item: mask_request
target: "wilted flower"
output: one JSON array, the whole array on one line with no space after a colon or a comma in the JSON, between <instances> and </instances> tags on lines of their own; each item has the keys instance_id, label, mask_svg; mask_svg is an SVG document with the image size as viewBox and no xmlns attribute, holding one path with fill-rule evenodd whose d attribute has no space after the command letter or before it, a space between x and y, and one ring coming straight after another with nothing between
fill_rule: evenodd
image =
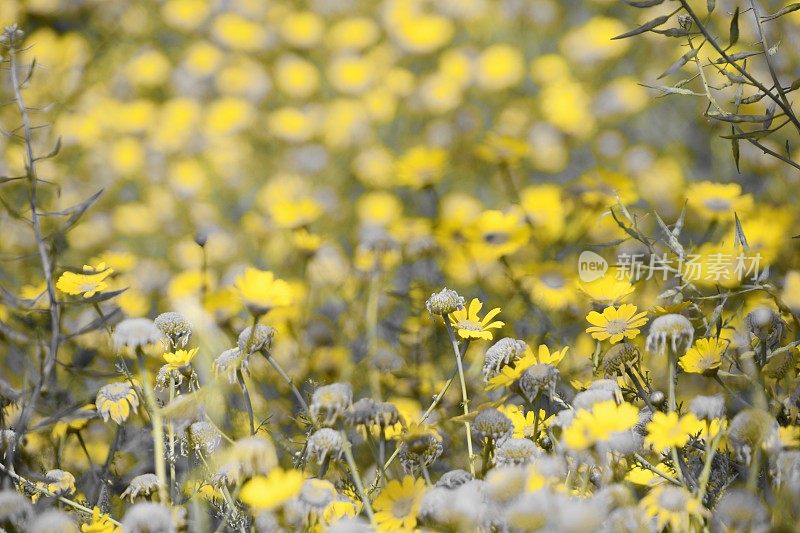
<instances>
[{"instance_id":1,"label":"wilted flower","mask_svg":"<svg viewBox=\"0 0 800 533\"><path fill-rule=\"evenodd\" d=\"M749 463L752 453L756 448L770 445L772 439L777 439L778 423L768 412L754 408L749 408L741 411L732 419L729 428L729 437L738 457Z\"/></svg>"},{"instance_id":2,"label":"wilted flower","mask_svg":"<svg viewBox=\"0 0 800 533\"><path fill-rule=\"evenodd\" d=\"M27 523L33 515L33 508L29 500L14 490L2 490L0 493L0 527L7 527L16 529L22 531Z\"/></svg>"},{"instance_id":3,"label":"wilted flower","mask_svg":"<svg viewBox=\"0 0 800 533\"><path fill-rule=\"evenodd\" d=\"M745 318L745 325L751 335L772 350L778 347L782 340L787 329L787 325L778 313L771 309L766 307L760 307L747 314Z\"/></svg>"},{"instance_id":4,"label":"wilted flower","mask_svg":"<svg viewBox=\"0 0 800 533\"><path fill-rule=\"evenodd\" d=\"M215 377L222 375L226 376L230 384L236 383L237 379L237 372L241 371L243 374L249 372L249 365L248 358L244 356L238 347L226 350L219 355L213 362L212 367Z\"/></svg>"},{"instance_id":5,"label":"wilted flower","mask_svg":"<svg viewBox=\"0 0 800 533\"><path fill-rule=\"evenodd\" d=\"M486 351L483 368L484 381L488 383L488 381L499 373L502 367L524 356L528 346L524 341L507 337L499 340Z\"/></svg>"},{"instance_id":6,"label":"wilted flower","mask_svg":"<svg viewBox=\"0 0 800 533\"><path fill-rule=\"evenodd\" d=\"M128 418L131 409L136 414L139 403L138 395L131 385L127 382L118 382L101 387L97 394L96 401L97 410L107 423L109 417L118 424L122 424Z\"/></svg>"},{"instance_id":7,"label":"wilted flower","mask_svg":"<svg viewBox=\"0 0 800 533\"><path fill-rule=\"evenodd\" d=\"M764 533L770 530L770 522L767 510L757 496L745 489L733 489L724 495L714 509L713 520L719 531L746 533Z\"/></svg>"},{"instance_id":8,"label":"wilted flower","mask_svg":"<svg viewBox=\"0 0 800 533\"><path fill-rule=\"evenodd\" d=\"M473 475L466 471L461 469L455 469L447 472L440 477L436 484L437 487L443 487L449 489L454 489L474 479Z\"/></svg>"},{"instance_id":9,"label":"wilted flower","mask_svg":"<svg viewBox=\"0 0 800 533\"><path fill-rule=\"evenodd\" d=\"M128 486L119 497L123 499L128 497L132 503L136 497L143 496L149 496L154 493L158 492L159 484L158 477L152 473L145 473L137 476L131 479Z\"/></svg>"},{"instance_id":10,"label":"wilted flower","mask_svg":"<svg viewBox=\"0 0 800 533\"><path fill-rule=\"evenodd\" d=\"M704 396L699 395L692 398L689 404L689 409L698 419L703 420L710 421L724 417L725 413L725 403L723 395Z\"/></svg>"},{"instance_id":11,"label":"wilted flower","mask_svg":"<svg viewBox=\"0 0 800 533\"><path fill-rule=\"evenodd\" d=\"M126 348L132 351L159 342L163 338L163 334L156 326L152 320L145 318L131 318L121 321L116 327L113 334L113 343L115 351L120 352Z\"/></svg>"},{"instance_id":12,"label":"wilted flower","mask_svg":"<svg viewBox=\"0 0 800 533\"><path fill-rule=\"evenodd\" d=\"M514 429L513 424L509 418L496 409L485 409L478 413L472 425L473 430L482 442L489 441L496 446L510 437Z\"/></svg>"},{"instance_id":13,"label":"wilted flower","mask_svg":"<svg viewBox=\"0 0 800 533\"><path fill-rule=\"evenodd\" d=\"M30 523L28 531L39 533L78 533L79 529L77 524L73 518L66 512L54 509L50 509L38 514L34 520Z\"/></svg>"},{"instance_id":14,"label":"wilted flower","mask_svg":"<svg viewBox=\"0 0 800 533\"><path fill-rule=\"evenodd\" d=\"M518 382L520 390L525 398L531 403L541 392L545 392L551 399L555 394L555 390L558 380L560 374L557 368L550 364L535 364L524 371Z\"/></svg>"},{"instance_id":15,"label":"wilted flower","mask_svg":"<svg viewBox=\"0 0 800 533\"><path fill-rule=\"evenodd\" d=\"M75 492L75 478L71 473L58 469L46 471L45 478L46 489L57 496L67 496Z\"/></svg>"},{"instance_id":16,"label":"wilted flower","mask_svg":"<svg viewBox=\"0 0 800 533\"><path fill-rule=\"evenodd\" d=\"M609 377L622 374L626 371L627 365L634 365L640 360L640 354L639 350L634 344L627 342L622 342L612 346L603 357L603 365L605 377Z\"/></svg>"},{"instance_id":17,"label":"wilted flower","mask_svg":"<svg viewBox=\"0 0 800 533\"><path fill-rule=\"evenodd\" d=\"M439 292L432 294L426 303L426 307L429 313L433 315L441 315L443 316L464 308L465 302L464 298L455 291L445 288Z\"/></svg>"},{"instance_id":18,"label":"wilted flower","mask_svg":"<svg viewBox=\"0 0 800 533\"><path fill-rule=\"evenodd\" d=\"M317 464L321 465L326 459L336 459L340 458L343 451L343 440L339 431L329 428L320 428L311 435L308 440L306 452L306 461L316 456Z\"/></svg>"},{"instance_id":19,"label":"wilted flower","mask_svg":"<svg viewBox=\"0 0 800 533\"><path fill-rule=\"evenodd\" d=\"M155 326L161 331L168 346L173 347L184 347L187 343L192 333L192 326L184 316L177 312L167 312L159 315L154 321Z\"/></svg>"},{"instance_id":20,"label":"wilted flower","mask_svg":"<svg viewBox=\"0 0 800 533\"><path fill-rule=\"evenodd\" d=\"M685 349L692 344L694 336L694 328L689 320L682 315L676 314L667 314L655 318L652 322L650 328L650 332L646 341L646 349L652 353L663 354L667 347L671 347L672 351L677 353L680 349Z\"/></svg>"},{"instance_id":21,"label":"wilted flower","mask_svg":"<svg viewBox=\"0 0 800 533\"><path fill-rule=\"evenodd\" d=\"M541 452L531 440L523 438L510 438L498 446L495 451L494 461L497 466L508 466L529 464Z\"/></svg>"},{"instance_id":22,"label":"wilted flower","mask_svg":"<svg viewBox=\"0 0 800 533\"><path fill-rule=\"evenodd\" d=\"M401 440L399 458L405 472L413 475L430 466L441 454L443 450L442 439L434 430L421 426L412 426L406 432L401 435Z\"/></svg>"},{"instance_id":23,"label":"wilted flower","mask_svg":"<svg viewBox=\"0 0 800 533\"><path fill-rule=\"evenodd\" d=\"M251 334L253 330L252 326L249 326L242 331L238 338L238 347L240 352L248 356L259 351L264 350L269 351L271 347L275 331L272 327L261 324L256 324L255 333Z\"/></svg>"},{"instance_id":24,"label":"wilted flower","mask_svg":"<svg viewBox=\"0 0 800 533\"><path fill-rule=\"evenodd\" d=\"M229 451L231 460L237 462L242 472L246 475L266 474L277 465L277 457L275 448L271 441L266 438L256 435L237 440Z\"/></svg>"},{"instance_id":25,"label":"wilted flower","mask_svg":"<svg viewBox=\"0 0 800 533\"><path fill-rule=\"evenodd\" d=\"M320 387L313 393L310 408L312 416L317 420L323 415L322 423L325 425L332 425L341 416L343 416L352 403L352 389L350 385L345 383L336 383Z\"/></svg>"},{"instance_id":26,"label":"wilted flower","mask_svg":"<svg viewBox=\"0 0 800 533\"><path fill-rule=\"evenodd\" d=\"M162 504L149 502L142 502L134 505L127 510L122 520L122 525L124 533L175 533L177 529L174 524L172 515L169 508Z\"/></svg>"},{"instance_id":27,"label":"wilted flower","mask_svg":"<svg viewBox=\"0 0 800 533\"><path fill-rule=\"evenodd\" d=\"M211 454L219 448L222 438L218 431L211 423L204 421L199 421L191 424L187 431L187 436L192 448L197 450L205 454Z\"/></svg>"}]
</instances>

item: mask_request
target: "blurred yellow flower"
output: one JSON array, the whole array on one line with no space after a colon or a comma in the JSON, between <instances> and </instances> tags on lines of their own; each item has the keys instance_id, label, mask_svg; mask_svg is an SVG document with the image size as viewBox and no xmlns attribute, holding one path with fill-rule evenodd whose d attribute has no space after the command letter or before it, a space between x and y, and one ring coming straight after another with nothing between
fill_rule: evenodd
<instances>
[{"instance_id":1,"label":"blurred yellow flower","mask_svg":"<svg viewBox=\"0 0 800 533\"><path fill-rule=\"evenodd\" d=\"M244 272L236 278L234 285L238 291L244 303L253 314L258 315L265 314L274 308L287 306L292 303L293 297L290 285L284 280L276 279L271 271L263 271L249 266Z\"/></svg>"},{"instance_id":2,"label":"blurred yellow flower","mask_svg":"<svg viewBox=\"0 0 800 533\"><path fill-rule=\"evenodd\" d=\"M721 364L722 358L728 344L726 341L714 337L712 338L702 338L695 341L694 345L688 349L684 355L680 357L678 363L685 372L700 374L708 376L715 375Z\"/></svg>"},{"instance_id":3,"label":"blurred yellow flower","mask_svg":"<svg viewBox=\"0 0 800 533\"><path fill-rule=\"evenodd\" d=\"M304 480L302 472L295 470L284 470L279 467L274 467L267 476L261 475L254 476L243 485L239 494L240 500L253 509L262 510L272 510L278 508L296 496L301 490Z\"/></svg>"},{"instance_id":4,"label":"blurred yellow flower","mask_svg":"<svg viewBox=\"0 0 800 533\"><path fill-rule=\"evenodd\" d=\"M94 267L84 264L82 273L77 273L68 271L62 274L58 279L55 286L61 291L71 295L83 294L84 299L94 296L97 292L101 292L108 288L108 284L105 281L114 271L101 262Z\"/></svg>"},{"instance_id":5,"label":"blurred yellow flower","mask_svg":"<svg viewBox=\"0 0 800 533\"><path fill-rule=\"evenodd\" d=\"M417 524L417 515L426 487L424 479L416 479L407 475L401 480L391 480L381 492L372 504L375 512L375 518L379 531L385 531L390 532L413 529Z\"/></svg>"},{"instance_id":6,"label":"blurred yellow flower","mask_svg":"<svg viewBox=\"0 0 800 533\"><path fill-rule=\"evenodd\" d=\"M748 194L742 194L741 186L736 183L718 183L705 181L689 184L686 193L687 203L690 208L706 220L715 220L719 219L732 220L734 212L741 217L753 208L753 198Z\"/></svg>"},{"instance_id":7,"label":"blurred yellow flower","mask_svg":"<svg viewBox=\"0 0 800 533\"><path fill-rule=\"evenodd\" d=\"M647 434L645 438L645 443L652 446L655 450L660 451L673 447L682 447L687 443L690 435L699 431L700 426L700 422L694 415L690 413L680 416L675 412L663 413L665 412L655 412L651 420L646 426Z\"/></svg>"}]
</instances>

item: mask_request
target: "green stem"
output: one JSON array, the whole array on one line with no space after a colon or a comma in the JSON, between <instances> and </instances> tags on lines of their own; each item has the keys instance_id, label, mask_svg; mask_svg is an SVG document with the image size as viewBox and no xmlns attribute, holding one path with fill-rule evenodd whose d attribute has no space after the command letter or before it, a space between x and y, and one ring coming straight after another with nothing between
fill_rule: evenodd
<instances>
[{"instance_id":1,"label":"green stem","mask_svg":"<svg viewBox=\"0 0 800 533\"><path fill-rule=\"evenodd\" d=\"M358 472L358 469L352 453L352 446L344 431L341 431L341 435L344 443L343 448L344 454L350 470L351 476L356 487L359 497L362 501L363 505L372 527L377 528L370 501L364 489L362 481Z\"/></svg>"},{"instance_id":2,"label":"green stem","mask_svg":"<svg viewBox=\"0 0 800 533\"><path fill-rule=\"evenodd\" d=\"M465 417L469 415L469 402L463 368L462 359L458 342L453 331L453 329L447 317L443 317L444 321L456 359L461 389L463 410ZM471 474L475 475L473 447L471 433L471 426L469 421L466 419L464 423L467 437L467 445L469 457L469 466Z\"/></svg>"},{"instance_id":3,"label":"green stem","mask_svg":"<svg viewBox=\"0 0 800 533\"><path fill-rule=\"evenodd\" d=\"M169 449L169 457L170 491L173 500L178 496L174 492L178 486L178 483L176 478L175 451L175 431L173 422L170 418L167 425ZM170 374L170 380L169 395L170 403L175 399L175 380L174 375Z\"/></svg>"},{"instance_id":4,"label":"green stem","mask_svg":"<svg viewBox=\"0 0 800 533\"><path fill-rule=\"evenodd\" d=\"M250 394L241 368L236 369L236 376L242 392L249 420L250 434L255 435L254 415L252 405Z\"/></svg>"}]
</instances>

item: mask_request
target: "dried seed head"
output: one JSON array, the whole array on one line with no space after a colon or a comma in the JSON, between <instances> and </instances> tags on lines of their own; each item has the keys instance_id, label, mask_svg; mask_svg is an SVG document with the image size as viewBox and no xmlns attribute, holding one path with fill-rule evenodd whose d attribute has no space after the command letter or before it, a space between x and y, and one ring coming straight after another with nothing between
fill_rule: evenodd
<instances>
[{"instance_id":1,"label":"dried seed head","mask_svg":"<svg viewBox=\"0 0 800 533\"><path fill-rule=\"evenodd\" d=\"M401 436L401 442L399 456L402 465L405 472L414 475L421 473L422 469L430 466L441 454L443 450L441 437L436 432L425 427L418 426L414 426Z\"/></svg>"},{"instance_id":2,"label":"dried seed head","mask_svg":"<svg viewBox=\"0 0 800 533\"><path fill-rule=\"evenodd\" d=\"M523 395L530 403L544 391L551 399L554 395L560 373L553 365L545 363L537 363L525 370L518 382L519 387Z\"/></svg>"},{"instance_id":3,"label":"dried seed head","mask_svg":"<svg viewBox=\"0 0 800 533\"><path fill-rule=\"evenodd\" d=\"M349 384L343 383L336 383L320 387L313 393L310 408L312 416L316 419L322 418L321 423L329 426L335 423L338 418L343 415L350 406L352 402L352 388Z\"/></svg>"},{"instance_id":4,"label":"dried seed head","mask_svg":"<svg viewBox=\"0 0 800 533\"><path fill-rule=\"evenodd\" d=\"M309 437L306 452L306 461L316 457L319 466L327 459L339 459L343 451L343 440L340 432L330 428L321 428Z\"/></svg>"},{"instance_id":5,"label":"dried seed head","mask_svg":"<svg viewBox=\"0 0 800 533\"><path fill-rule=\"evenodd\" d=\"M192 327L188 320L181 314L177 312L167 312L159 315L154 321L155 326L163 333L166 343L168 347L185 347L192 333Z\"/></svg>"},{"instance_id":6,"label":"dried seed head","mask_svg":"<svg viewBox=\"0 0 800 533\"><path fill-rule=\"evenodd\" d=\"M26 525L33 515L33 508L29 500L14 490L4 490L0 492L0 527L10 527L14 530L24 531Z\"/></svg>"},{"instance_id":7,"label":"dried seed head","mask_svg":"<svg viewBox=\"0 0 800 533\"><path fill-rule=\"evenodd\" d=\"M116 352L120 352L125 349L135 350L162 341L163 335L151 319L144 318L130 318L121 321L116 327L112 337L114 348Z\"/></svg>"},{"instance_id":8,"label":"dried seed head","mask_svg":"<svg viewBox=\"0 0 800 533\"><path fill-rule=\"evenodd\" d=\"M337 492L335 487L330 481L312 478L305 481L302 487L298 499L307 511L314 511L321 512L336 498Z\"/></svg>"},{"instance_id":9,"label":"dried seed head","mask_svg":"<svg viewBox=\"0 0 800 533\"><path fill-rule=\"evenodd\" d=\"M484 381L487 382L500 373L502 367L522 357L525 353L528 346L524 341L507 337L498 341L486 351L483 369L483 373Z\"/></svg>"},{"instance_id":10,"label":"dried seed head","mask_svg":"<svg viewBox=\"0 0 800 533\"><path fill-rule=\"evenodd\" d=\"M131 506L122 518L122 527L125 533L175 533L177 530L174 524L172 515L169 508L159 503L145 502Z\"/></svg>"},{"instance_id":11,"label":"dried seed head","mask_svg":"<svg viewBox=\"0 0 800 533\"><path fill-rule=\"evenodd\" d=\"M248 358L244 356L242 351L238 347L226 350L219 355L212 364L212 367L215 377L222 375L226 377L231 384L236 383L237 379L237 372L241 371L244 375L249 372L249 363Z\"/></svg>"},{"instance_id":12,"label":"dried seed head","mask_svg":"<svg viewBox=\"0 0 800 533\"><path fill-rule=\"evenodd\" d=\"M729 430L729 437L738 457L749 464L752 451L761 446L766 446L775 439L778 432L778 423L770 414L762 410L754 408L749 408L740 412L732 419Z\"/></svg>"},{"instance_id":13,"label":"dried seed head","mask_svg":"<svg viewBox=\"0 0 800 533\"><path fill-rule=\"evenodd\" d=\"M513 424L509 418L498 410L493 408L489 408L481 411L476 417L473 423L473 431L479 438L482 442L491 440L495 445L498 445L510 437L513 432Z\"/></svg>"},{"instance_id":14,"label":"dried seed head","mask_svg":"<svg viewBox=\"0 0 800 533\"><path fill-rule=\"evenodd\" d=\"M249 326L242 331L238 338L238 347L241 352L248 356L259 351L264 350L269 351L271 347L275 331L272 327L262 324L257 324L254 335L252 326Z\"/></svg>"},{"instance_id":15,"label":"dried seed head","mask_svg":"<svg viewBox=\"0 0 800 533\"><path fill-rule=\"evenodd\" d=\"M203 453L205 455L213 454L220 446L222 439L221 435L211 423L204 421L199 421L191 424L187 431L187 435L192 448Z\"/></svg>"},{"instance_id":16,"label":"dried seed head","mask_svg":"<svg viewBox=\"0 0 800 533\"><path fill-rule=\"evenodd\" d=\"M454 489L474 479L473 475L466 471L461 469L455 469L447 472L443 474L436 484L437 487L442 487L448 489Z\"/></svg>"},{"instance_id":17,"label":"dried seed head","mask_svg":"<svg viewBox=\"0 0 800 533\"><path fill-rule=\"evenodd\" d=\"M495 451L494 461L497 466L503 466L524 465L529 464L540 454L540 450L531 440L522 438L510 438L501 444Z\"/></svg>"},{"instance_id":18,"label":"dried seed head","mask_svg":"<svg viewBox=\"0 0 800 533\"><path fill-rule=\"evenodd\" d=\"M433 315L446 315L457 310L463 309L466 300L455 291L445 288L439 292L432 294L426 303L426 307L429 313Z\"/></svg>"},{"instance_id":19,"label":"dried seed head","mask_svg":"<svg viewBox=\"0 0 800 533\"><path fill-rule=\"evenodd\" d=\"M51 509L40 514L31 522L29 531L40 533L77 533L80 531L78 526L70 515L60 510Z\"/></svg>"},{"instance_id":20,"label":"dried seed head","mask_svg":"<svg viewBox=\"0 0 800 533\"><path fill-rule=\"evenodd\" d=\"M698 419L710 421L716 419L724 417L725 413L725 404L724 397L720 395L707 396L699 395L690 400L689 409Z\"/></svg>"},{"instance_id":21,"label":"dried seed head","mask_svg":"<svg viewBox=\"0 0 800 533\"><path fill-rule=\"evenodd\" d=\"M694 337L694 329L690 321L685 316L678 314L672 313L657 317L652 321L649 334L646 341L646 349L652 353L663 354L669 346L674 353L682 353L692 344Z\"/></svg>"},{"instance_id":22,"label":"dried seed head","mask_svg":"<svg viewBox=\"0 0 800 533\"><path fill-rule=\"evenodd\" d=\"M783 339L787 329L787 324L784 322L779 313L767 307L760 307L748 313L745 319L745 324L750 334L761 342L766 344L769 349L773 350L778 347Z\"/></svg>"},{"instance_id":23,"label":"dried seed head","mask_svg":"<svg viewBox=\"0 0 800 533\"><path fill-rule=\"evenodd\" d=\"M627 342L623 342L612 346L603 357L603 366L606 377L612 377L624 373L627 365L633 365L640 359L640 353L637 347L631 343Z\"/></svg>"},{"instance_id":24,"label":"dried seed head","mask_svg":"<svg viewBox=\"0 0 800 533\"><path fill-rule=\"evenodd\" d=\"M378 410L377 403L370 398L362 398L351 405L345 414L345 419L348 424L352 426L370 426L378 424Z\"/></svg>"},{"instance_id":25,"label":"dried seed head","mask_svg":"<svg viewBox=\"0 0 800 533\"><path fill-rule=\"evenodd\" d=\"M715 508L714 521L717 526L716 530L721 531L758 533L765 533L770 530L769 513L757 496L745 489L733 489L723 496Z\"/></svg>"},{"instance_id":26,"label":"dried seed head","mask_svg":"<svg viewBox=\"0 0 800 533\"><path fill-rule=\"evenodd\" d=\"M254 435L237 440L233 446L231 453L231 459L238 462L242 473L249 476L258 474L265 475L273 468L277 465L277 457L275 448L272 442L266 438Z\"/></svg>"}]
</instances>

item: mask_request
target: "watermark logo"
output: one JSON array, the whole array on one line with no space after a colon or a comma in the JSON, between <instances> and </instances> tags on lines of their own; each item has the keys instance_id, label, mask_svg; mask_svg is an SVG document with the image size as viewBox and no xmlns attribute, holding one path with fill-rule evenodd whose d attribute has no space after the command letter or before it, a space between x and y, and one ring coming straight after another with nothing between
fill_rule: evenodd
<instances>
[{"instance_id":1,"label":"watermark logo","mask_svg":"<svg viewBox=\"0 0 800 533\"><path fill-rule=\"evenodd\" d=\"M588 283L594 281L603 277L609 268L608 262L600 255L592 251L586 250L581 253L578 259L578 269L579 277L583 282Z\"/></svg>"}]
</instances>

